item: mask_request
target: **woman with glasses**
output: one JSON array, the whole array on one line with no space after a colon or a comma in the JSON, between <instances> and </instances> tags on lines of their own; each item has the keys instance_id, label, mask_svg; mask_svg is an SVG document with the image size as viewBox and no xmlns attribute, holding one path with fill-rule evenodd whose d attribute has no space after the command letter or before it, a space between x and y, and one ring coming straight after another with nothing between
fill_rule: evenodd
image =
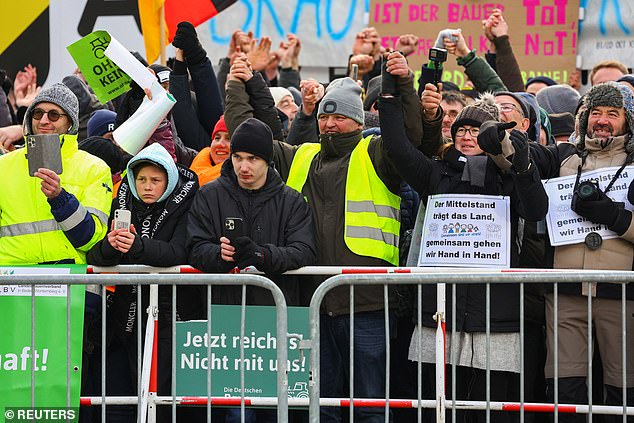
<instances>
[{"instance_id":1,"label":"woman with glasses","mask_svg":"<svg viewBox=\"0 0 634 423\"><path fill-rule=\"evenodd\" d=\"M538 221L547 214L548 201L537 171L531 163L526 142L513 143L516 152L510 162L504 157L512 139L522 137L516 130L510 138L505 130L515 125L514 123L499 123L500 111L492 95L482 95L475 103L464 108L451 126L451 143L445 144L437 157L431 160L408 143L403 125L404 106L399 97L386 93L392 76L385 70L382 77L384 90L379 102L381 131L386 150L407 183L416 189L426 204L428 195L444 194L493 195L510 197L511 240L516 239L518 216L530 221ZM447 286L446 299L447 363L456 365L456 400L486 400L486 336L487 302L485 285L457 285L455 292L456 305L455 324L452 313L453 287ZM496 285L491 287L490 302L490 337L491 401L519 400L520 346L519 287L510 285ZM434 392L435 335L436 289L434 285L424 285L422 289L422 327L417 326L410 345L409 360L423 362L423 392ZM490 137L493 132L498 150L496 155L486 155L477 140L483 132ZM492 421L519 421L519 414L492 412ZM459 419L467 418L484 422L486 417L484 412L458 412ZM510 247L511 266L516 264L519 251L512 241ZM426 104L427 108L440 106L440 95L436 95L437 105ZM450 383L452 366L448 366L446 380ZM447 398L451 398L451 385L447 383ZM447 259L446 266L452 266L451 259ZM428 85L425 89L434 92L433 88ZM419 351L419 335L422 339Z\"/></svg>"}]
</instances>

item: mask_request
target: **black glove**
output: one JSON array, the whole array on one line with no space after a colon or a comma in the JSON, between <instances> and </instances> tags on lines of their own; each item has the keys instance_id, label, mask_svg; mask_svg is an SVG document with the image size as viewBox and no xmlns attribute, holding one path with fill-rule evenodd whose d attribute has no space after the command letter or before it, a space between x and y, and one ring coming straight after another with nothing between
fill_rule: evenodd
<instances>
[{"instance_id":1,"label":"black glove","mask_svg":"<svg viewBox=\"0 0 634 423\"><path fill-rule=\"evenodd\" d=\"M620 235L624 234L630 226L632 215L630 211L626 210L607 196L600 188L597 192L597 199L591 200L585 200L579 197L577 192L574 193L571 206L572 210L578 214L594 223L598 223L606 225L611 230Z\"/></svg>"},{"instance_id":2,"label":"black glove","mask_svg":"<svg viewBox=\"0 0 634 423\"><path fill-rule=\"evenodd\" d=\"M505 130L516 126L516 122L500 122L490 120L492 121L486 121L481 124L479 133L477 139L479 147L485 152L495 156L502 153L502 148L501 143L505 135Z\"/></svg>"},{"instance_id":3,"label":"black glove","mask_svg":"<svg viewBox=\"0 0 634 423\"><path fill-rule=\"evenodd\" d=\"M190 22L184 21L178 24L176 33L172 43L174 47L182 49L186 60L189 65L201 63L207 56L206 52L200 43L194 26Z\"/></svg>"},{"instance_id":4,"label":"black glove","mask_svg":"<svg viewBox=\"0 0 634 423\"><path fill-rule=\"evenodd\" d=\"M631 183L629 188L628 191L628 195L627 197L629 202L634 205L634 183Z\"/></svg>"},{"instance_id":5,"label":"black glove","mask_svg":"<svg viewBox=\"0 0 634 423\"><path fill-rule=\"evenodd\" d=\"M381 68L381 94L394 95L398 95L397 81L396 77L387 71L386 66L387 60L384 59Z\"/></svg>"},{"instance_id":6,"label":"black glove","mask_svg":"<svg viewBox=\"0 0 634 423\"><path fill-rule=\"evenodd\" d=\"M236 261L237 265L241 270L249 266L254 266L261 271L267 273L270 268L270 258L266 249L253 241L250 237L244 236L235 239L231 243L235 248L234 260Z\"/></svg>"},{"instance_id":7,"label":"black glove","mask_svg":"<svg viewBox=\"0 0 634 423\"><path fill-rule=\"evenodd\" d=\"M523 173L527 171L530 164L528 138L526 133L513 129L510 134L510 140L515 150L515 152L512 161L512 169L517 173Z\"/></svg>"}]
</instances>

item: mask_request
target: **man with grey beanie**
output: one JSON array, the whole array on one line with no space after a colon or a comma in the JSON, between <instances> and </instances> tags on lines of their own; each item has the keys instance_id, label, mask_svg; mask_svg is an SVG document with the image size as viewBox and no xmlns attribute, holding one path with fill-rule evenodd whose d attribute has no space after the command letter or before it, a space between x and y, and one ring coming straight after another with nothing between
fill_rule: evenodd
<instances>
[{"instance_id":1,"label":"man with grey beanie","mask_svg":"<svg viewBox=\"0 0 634 423\"><path fill-rule=\"evenodd\" d=\"M29 175L26 149L19 149L0 158L0 172L4 175L11 175L12 183L0 186L0 211L2 218L0 225L0 261L4 264L85 263L85 253L106 234L112 194L110 171L103 161L83 151L78 150L77 135L79 124L79 107L77 97L64 85L58 83L41 91L26 111L24 126L26 135L58 134L61 146L62 170L59 175L50 169L40 168L33 177Z\"/></svg>"},{"instance_id":2,"label":"man with grey beanie","mask_svg":"<svg viewBox=\"0 0 634 423\"><path fill-rule=\"evenodd\" d=\"M272 159L283 180L305 197L313 213L317 250L317 264L323 266L397 266L399 257L400 205L399 190L401 179L394 164L388 159L380 136L362 137L364 113L360 87L353 79L347 77L331 81L320 103L316 115L319 132L319 142L294 146L278 141L274 142ZM354 397L381 398L385 396L385 365L386 345L383 286L360 286L354 290L354 348L355 366ZM339 398L348 396L347 377L349 363L350 315L348 288L333 290L323 299L320 318L321 346L321 397ZM225 116L230 133L254 110L247 111L249 96L245 85L253 77L247 60L235 60L227 84L227 98ZM408 69L406 59L395 51L388 56L387 67L412 85L413 75ZM355 421L383 421L385 417L383 409L355 407ZM341 409L322 406L320 422L341 421ZM305 305L324 278L313 277L302 286Z\"/></svg>"},{"instance_id":3,"label":"man with grey beanie","mask_svg":"<svg viewBox=\"0 0 634 423\"><path fill-rule=\"evenodd\" d=\"M106 235L108 218L112 200L112 182L109 167L100 159L78 149L79 107L78 99L68 87L59 83L42 90L27 109L24 120L24 130L28 142L42 142L37 135L55 135L59 137L62 171L58 174L52 170L42 167L30 177L26 148L19 149L0 157L0 174L10 178L12 182L0 185L0 260L3 265L72 264L86 264L86 253ZM86 287L85 308L85 325L84 352L90 350L95 343L92 337L85 337L97 320L101 302L99 286L90 285ZM101 355L96 348L92 354L87 354L83 357L82 376L88 375L95 364L91 364L93 358ZM82 377L82 395L92 395L98 393L87 388L93 380ZM32 134L36 139L29 139Z\"/></svg>"}]
</instances>

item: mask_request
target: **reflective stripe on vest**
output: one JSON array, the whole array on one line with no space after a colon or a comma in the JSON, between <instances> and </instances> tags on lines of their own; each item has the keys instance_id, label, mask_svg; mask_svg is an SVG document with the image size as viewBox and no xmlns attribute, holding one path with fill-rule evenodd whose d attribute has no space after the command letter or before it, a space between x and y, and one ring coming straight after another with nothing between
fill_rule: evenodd
<instances>
[{"instance_id":1,"label":"reflective stripe on vest","mask_svg":"<svg viewBox=\"0 0 634 423\"><path fill-rule=\"evenodd\" d=\"M105 224L107 224L108 218L105 214L99 210L90 207L86 208L80 206L77 211L64 221L60 223L53 219L34 222L29 222L0 226L0 237L4 237L28 235L50 232L61 230L66 231L72 229L83 220L83 217L87 211L96 216L99 220ZM82 214L81 219L77 221L79 214Z\"/></svg>"},{"instance_id":2,"label":"reflective stripe on vest","mask_svg":"<svg viewBox=\"0 0 634 423\"><path fill-rule=\"evenodd\" d=\"M400 197L390 191L379 177L374 168L367 150L372 136L368 136L360 141L351 154L347 172L345 196L345 219L344 240L349 249L355 254L379 258L397 266L399 257L398 251L400 228ZM308 143L299 147L293 159L286 184L301 193L307 179L312 160L320 149L320 144ZM355 189L359 187L365 187L368 189Z\"/></svg>"}]
</instances>

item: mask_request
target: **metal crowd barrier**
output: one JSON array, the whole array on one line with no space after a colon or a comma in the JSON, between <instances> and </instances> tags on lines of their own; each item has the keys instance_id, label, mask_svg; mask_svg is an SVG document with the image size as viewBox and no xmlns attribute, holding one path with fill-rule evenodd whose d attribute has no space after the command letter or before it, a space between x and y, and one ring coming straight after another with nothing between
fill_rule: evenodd
<instances>
[{"instance_id":1,"label":"metal crowd barrier","mask_svg":"<svg viewBox=\"0 0 634 423\"><path fill-rule=\"evenodd\" d=\"M80 406L101 406L101 421L106 421L106 405L137 405L137 422L156 422L156 405L172 404L172 421L176 421L176 404L207 405L207 420L211 419L211 405L227 405L240 406L243 422L245 406L258 404L244 395L244 339L246 287L253 286L268 289L273 297L276 309L277 361L277 398L265 405L277 406L277 418L280 423L288 421L287 331L287 310L284 295L272 281L259 275L247 274L192 274L200 273L191 268L153 268L142 266L121 266L114 268L89 268L89 274L79 275L19 275L3 278L3 285L30 285L32 300L31 316L32 320L31 347L35 351L35 287L39 285L99 285L101 289L102 320L101 331L102 352L101 357L101 397L80 397ZM207 383L208 395L204 397L176 397L175 392L175 330L176 312L172 313L172 396L157 396L157 383L158 286L172 286L172 310L176 310L176 287L185 285L207 285L207 304L211 304L211 287L221 285L242 286L242 299L240 357L241 363L240 379L241 397L229 398L211 396L211 366L208 366ZM137 311L137 343L139 370L137 396L125 397L107 397L106 392L106 286L137 285L137 310L142 310L141 286L150 285L150 294L144 351L141 358L141 312ZM67 381L66 406L71 406L70 382L71 368L70 361L70 288L67 297ZM35 405L35 360L32 360L31 377L31 407ZM135 272L152 274L94 274L94 273ZM158 274L158 272L178 273L191 273L179 275L177 285L173 274ZM208 319L207 332L211 333L211 319ZM207 350L209 359L210 345Z\"/></svg>"},{"instance_id":2,"label":"metal crowd barrier","mask_svg":"<svg viewBox=\"0 0 634 423\"><path fill-rule=\"evenodd\" d=\"M634 282L634 272L604 271L533 270L520 269L498 270L485 269L362 267L309 267L287 272L296 275L338 275L328 279L319 286L312 298L310 308L310 340L304 340L299 348L310 349L310 366L309 399L288 398L287 351L278 341L277 356L278 364L278 397L255 398L244 395L244 368L241 373L241 398L211 397L210 367L208 371L208 395L204 397L176 397L175 392L175 313L172 314L172 396L158 396L156 388L156 347L154 328L158 313L157 300L158 286L207 285L207 303L211 304L211 287L218 285L242 285L242 303L244 311L246 285L269 289L275 299L277 311L277 338L288 341L286 306L283 294L273 282L255 274L231 274L227 275L203 274L188 266L161 268L139 266L93 267L88 268L89 275L13 276L5 279L7 285L16 284L30 285L51 284L71 285L100 284L102 291L102 345L105 345L105 286L125 284L141 286L150 285L151 289L144 357L139 347L139 362L144 364L138 376L139 395L130 397L106 397L105 378L101 380L101 397L81 397L80 405L101 406L102 421L106 421L106 405L134 404L138 406L137 421L155 421L156 405L172 404L172 421L176 420L176 404L207 405L207 420L211 422L211 406L240 406L242 422L245 420L245 406L278 407L277 422L288 422L288 407L308 407L310 422L319 422L320 406L349 407L350 421L354 421L354 407L376 407L385 409L385 422L389 421L389 410L396 408L417 409L418 421L422 421L422 408L436 409L437 421L446 421L445 410L451 410L454 422L456 410L485 410L488 423L491 411L520 412L520 422L524 422L524 412L540 412L553 413L557 422L558 413L574 413L587 414L591 423L593 414L622 415L624 423L628 416L634 416L634 407L626 405L625 387L622 406L592 405L591 365L588 377L588 404L560 404L556 389L553 403L528 403L524 401L524 285L535 283L553 284L556 298L558 284L575 283L601 282L620 284L625 299L625 284ZM441 387L432 400L422 399L421 360L418 365L418 395L416 399L390 399L390 351L388 289L396 285L417 285L417 310L421 310L422 284L487 284L487 358L490 354L489 297L492 284L520 283L520 337L521 341L520 372L520 402L497 402L490 399L490 369L488 359L486 370L487 380L486 401L466 401L455 398L456 372L452 372L452 400L445 400L444 383L445 354L437 355L437 387ZM383 286L386 322L386 398L355 398L353 389L349 398L320 398L320 337L319 312L323 298L335 287L348 286L350 290L350 308L354 311L354 286L375 285ZM626 379L628 349L624 341L622 347L624 387ZM70 356L67 362L67 400L70 405ZM350 368L354 362L353 330L351 331ZM592 297L588 297L588 322L592 321ZM102 351L102 375L106 374L105 347ZM32 368L32 404L35 396L34 386L35 374ZM32 317L35 312L35 294L32 288ZM591 356L592 333L589 329L589 361ZM558 367L555 361L555 386L558 386ZM354 372L350 371L349 385L354 387ZM141 290L137 289L137 301L141 310ZM557 328L555 324L555 350L558 351ZM137 329L137 343L141 345L141 331ZM118 275L97 273L116 273L151 273ZM172 299L172 309L176 310L176 294ZM32 349L36 343L33 323ZM417 317L419 327L422 319L420 311ZM622 313L625 314L625 300L622 300ZM557 319L557 299L553 310ZM626 328L623 323L622 332L625 341ZM66 303L70 306L70 289ZM349 325L353 328L354 312ZM240 326L244 335L244 319ZM439 305L445 299L439 298Z\"/></svg>"}]
</instances>

